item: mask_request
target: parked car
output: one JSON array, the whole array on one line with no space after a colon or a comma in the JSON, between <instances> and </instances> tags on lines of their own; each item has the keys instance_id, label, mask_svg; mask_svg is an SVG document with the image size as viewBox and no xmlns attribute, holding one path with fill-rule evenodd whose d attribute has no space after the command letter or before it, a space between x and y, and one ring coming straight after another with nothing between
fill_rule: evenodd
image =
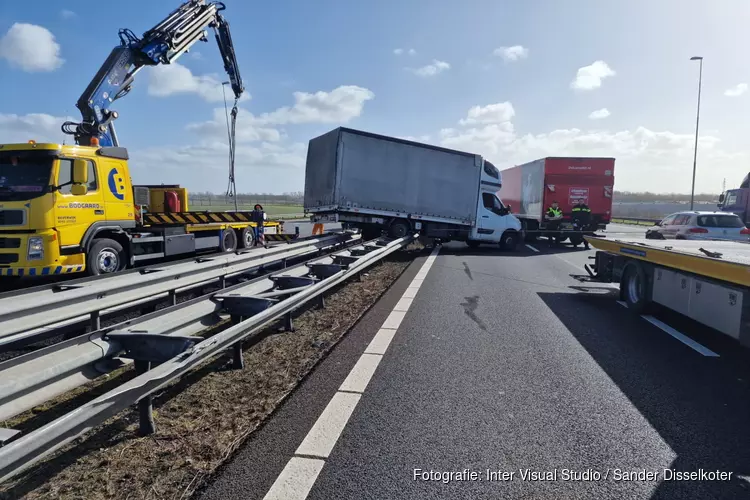
<instances>
[{"instance_id":1,"label":"parked car","mask_svg":"<svg viewBox=\"0 0 750 500\"><path fill-rule=\"evenodd\" d=\"M750 231L738 215L724 212L710 212L688 211L675 213L668 216L654 226L648 229L645 236L648 239L699 239L722 240L750 241Z\"/></svg>"}]
</instances>

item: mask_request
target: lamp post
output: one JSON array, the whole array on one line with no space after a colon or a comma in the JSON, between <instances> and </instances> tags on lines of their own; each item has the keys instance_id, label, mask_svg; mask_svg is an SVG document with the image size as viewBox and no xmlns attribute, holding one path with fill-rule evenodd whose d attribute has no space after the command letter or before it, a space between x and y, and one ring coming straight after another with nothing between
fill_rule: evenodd
<instances>
[{"instance_id":1,"label":"lamp post","mask_svg":"<svg viewBox=\"0 0 750 500\"><path fill-rule=\"evenodd\" d=\"M697 157L698 135L700 111L700 104L702 80L702 74L703 56L695 56L690 59L692 61L699 60L699 78L696 123L694 154L692 181L690 204L690 210L692 211L694 207L695 179L696 173Z\"/></svg>"}]
</instances>

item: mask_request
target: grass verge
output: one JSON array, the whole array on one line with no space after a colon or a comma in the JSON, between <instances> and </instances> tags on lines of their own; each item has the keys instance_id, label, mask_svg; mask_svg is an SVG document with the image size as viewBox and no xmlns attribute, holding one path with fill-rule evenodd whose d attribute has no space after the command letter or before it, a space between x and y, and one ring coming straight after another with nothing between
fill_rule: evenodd
<instances>
[{"instance_id":1,"label":"grass verge","mask_svg":"<svg viewBox=\"0 0 750 500\"><path fill-rule=\"evenodd\" d=\"M308 308L295 317L295 333L278 333L277 327L269 328L256 337L256 342L244 348L245 370L225 371L227 357L218 357L197 368L155 395L154 414L157 432L149 437L137 437L137 412L134 408L120 414L13 480L0 486L0 498L58 499L187 498L230 456L366 312L403 272L419 248L415 245L407 252L401 252L369 269L361 282L350 281L326 295L326 309ZM69 411L72 404L70 395L45 405L46 412L39 415L39 407L15 419L16 428L20 428L36 417L43 415L50 420L58 408ZM97 381L93 392L103 391L102 385L116 385L112 376L106 382ZM126 370L119 376L130 378L133 370Z\"/></svg>"}]
</instances>

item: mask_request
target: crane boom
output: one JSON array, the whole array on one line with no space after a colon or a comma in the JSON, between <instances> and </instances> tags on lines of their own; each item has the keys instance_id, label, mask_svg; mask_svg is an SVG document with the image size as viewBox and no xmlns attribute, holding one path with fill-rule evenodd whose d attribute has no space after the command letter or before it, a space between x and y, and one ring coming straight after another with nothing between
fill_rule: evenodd
<instances>
[{"instance_id":1,"label":"crane boom","mask_svg":"<svg viewBox=\"0 0 750 500\"><path fill-rule=\"evenodd\" d=\"M237 102L244 91L228 23L219 13L225 9L224 3L202 0L188 0L139 38L129 29L119 29L120 45L113 49L76 104L82 115L82 122L65 122L62 126L63 132L74 136L77 145L84 145L119 146L113 122L119 114L111 108L112 103L129 93L136 73L145 66L173 63L199 41L207 41L207 29L213 29L235 98L233 120L236 115Z\"/></svg>"}]
</instances>

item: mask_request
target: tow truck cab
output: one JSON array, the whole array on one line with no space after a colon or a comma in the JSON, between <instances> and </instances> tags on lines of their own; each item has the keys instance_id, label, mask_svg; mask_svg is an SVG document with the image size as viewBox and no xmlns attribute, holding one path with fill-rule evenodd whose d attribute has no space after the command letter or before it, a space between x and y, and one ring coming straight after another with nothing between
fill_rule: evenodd
<instances>
[{"instance_id":1,"label":"tow truck cab","mask_svg":"<svg viewBox=\"0 0 750 500\"><path fill-rule=\"evenodd\" d=\"M127 155L125 149L49 144L38 144L30 140L29 143L0 145L0 274L17 276L59 274L81 271L85 266L84 249L94 236L111 238L127 246L128 238L122 229L136 226L132 186L126 161Z\"/></svg>"}]
</instances>

